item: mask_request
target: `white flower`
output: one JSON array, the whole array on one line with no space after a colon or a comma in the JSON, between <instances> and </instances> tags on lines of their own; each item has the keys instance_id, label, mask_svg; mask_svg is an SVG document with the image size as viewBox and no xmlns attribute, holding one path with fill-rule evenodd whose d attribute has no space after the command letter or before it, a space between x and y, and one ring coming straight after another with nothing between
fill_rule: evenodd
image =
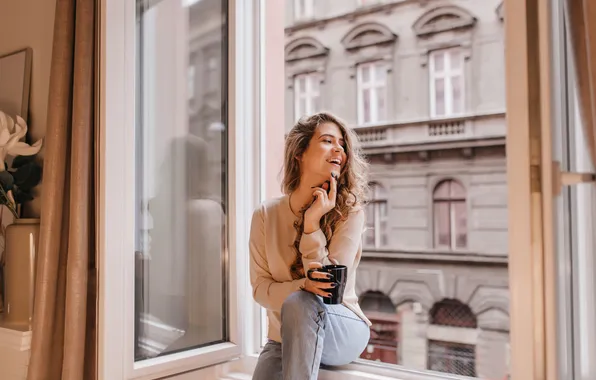
<instances>
[{"instance_id":1,"label":"white flower","mask_svg":"<svg viewBox=\"0 0 596 380\"><path fill-rule=\"evenodd\" d=\"M14 157L19 155L24 156L28 156L36 154L39 152L42 146L42 139L39 140L32 145L20 141L26 134L28 129L26 123L20 116L16 116L16 122L10 117L0 111L0 172L5 170L4 164L7 154Z\"/></svg>"}]
</instances>

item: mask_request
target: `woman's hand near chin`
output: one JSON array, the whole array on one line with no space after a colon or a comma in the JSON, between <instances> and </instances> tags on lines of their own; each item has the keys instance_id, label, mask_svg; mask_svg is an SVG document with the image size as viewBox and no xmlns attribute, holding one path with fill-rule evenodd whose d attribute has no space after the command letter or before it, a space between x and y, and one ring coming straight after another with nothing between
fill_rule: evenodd
<instances>
[{"instance_id":1,"label":"woman's hand near chin","mask_svg":"<svg viewBox=\"0 0 596 380\"><path fill-rule=\"evenodd\" d=\"M337 194L337 181L335 172L330 174L330 187L329 194L323 187L315 187L313 193L314 201L310 207L306 210L304 218L304 233L309 234L319 229L320 219L335 207Z\"/></svg>"}]
</instances>

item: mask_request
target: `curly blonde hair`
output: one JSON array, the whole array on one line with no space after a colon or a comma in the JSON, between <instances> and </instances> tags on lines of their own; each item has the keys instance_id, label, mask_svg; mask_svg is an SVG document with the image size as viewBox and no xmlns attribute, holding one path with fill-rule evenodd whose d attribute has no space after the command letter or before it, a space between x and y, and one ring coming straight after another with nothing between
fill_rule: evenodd
<instances>
[{"instance_id":1,"label":"curly blonde hair","mask_svg":"<svg viewBox=\"0 0 596 380\"><path fill-rule=\"evenodd\" d=\"M299 187L301 178L301 171L299 158L306 150L318 127L325 123L333 123L339 128L345 143L346 162L340 173L337 184L337 195L335 208L321 218L320 227L329 243L339 222L347 219L349 213L363 205L368 191L367 173L368 164L362 156L358 147L358 139L355 133L339 118L329 113L321 112L311 116L302 118L296 123L286 137L284 151L284 162L282 184L282 192L288 196ZM297 233L293 246L296 256L291 268L292 277L295 279L304 278L304 272L299 245L304 228L304 212L312 205L312 201L299 210L299 216L294 225Z\"/></svg>"}]
</instances>

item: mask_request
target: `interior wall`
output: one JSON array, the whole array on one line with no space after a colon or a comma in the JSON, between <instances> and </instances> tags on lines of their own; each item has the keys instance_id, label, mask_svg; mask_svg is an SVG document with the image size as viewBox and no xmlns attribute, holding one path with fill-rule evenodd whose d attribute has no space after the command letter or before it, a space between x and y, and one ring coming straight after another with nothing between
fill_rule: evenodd
<instances>
[{"instance_id":1,"label":"interior wall","mask_svg":"<svg viewBox=\"0 0 596 380\"><path fill-rule=\"evenodd\" d=\"M45 137L50 70L53 34L54 14L56 0L0 0L0 56L28 47L33 48L30 97L28 121L30 142ZM23 216L32 217L39 216L40 206L39 191L38 187L34 200L24 207ZM42 159L44 152L43 147L39 155Z\"/></svg>"}]
</instances>

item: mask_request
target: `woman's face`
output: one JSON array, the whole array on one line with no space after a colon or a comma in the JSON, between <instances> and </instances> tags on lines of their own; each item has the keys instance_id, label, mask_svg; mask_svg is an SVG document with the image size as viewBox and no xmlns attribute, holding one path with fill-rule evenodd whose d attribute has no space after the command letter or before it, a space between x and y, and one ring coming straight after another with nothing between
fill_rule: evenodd
<instances>
[{"instance_id":1,"label":"woman's face","mask_svg":"<svg viewBox=\"0 0 596 380\"><path fill-rule=\"evenodd\" d=\"M327 122L318 126L310 142L308 147L301 157L301 168L302 176L307 176L316 181L327 181L333 171L339 176L346 162L347 158L345 151L345 142L340 129L335 123Z\"/></svg>"}]
</instances>

